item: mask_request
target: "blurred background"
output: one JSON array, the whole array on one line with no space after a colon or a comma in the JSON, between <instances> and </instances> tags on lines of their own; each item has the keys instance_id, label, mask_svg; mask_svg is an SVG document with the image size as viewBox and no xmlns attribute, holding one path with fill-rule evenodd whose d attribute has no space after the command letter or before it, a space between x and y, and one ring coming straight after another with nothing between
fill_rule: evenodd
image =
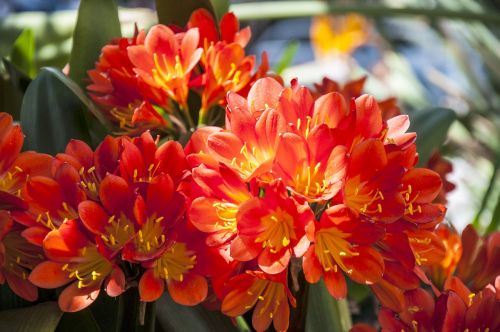
<instances>
[{"instance_id":1,"label":"blurred background","mask_svg":"<svg viewBox=\"0 0 500 332\"><path fill-rule=\"evenodd\" d=\"M469 223L486 226L493 221L497 226L500 222L500 180L497 175L500 163L500 2L493 0L475 1L469 0L375 0L369 1L215 1L218 5L227 6L238 15L243 25L251 25L253 38L246 52L259 56L264 50L268 53L271 67L287 81L298 76L301 84L310 86L321 81L325 76L342 84L366 76L365 92L375 95L380 100L396 97L403 112L410 113L437 107L454 109L458 117L450 129L448 138L440 152L452 164L452 170L436 155L437 164L452 184L448 184L448 219L459 231ZM35 42L33 53L35 64L29 73L32 78L42 66L64 67L68 60L79 0L0 0L0 57L12 55L12 43L23 33L22 38L33 38ZM142 0L119 0L123 36L132 36L135 24L146 29L155 23L154 1ZM5 98L14 89L6 68L2 68L0 84L0 110L18 108L22 98ZM441 135L430 131L428 135Z\"/></svg>"}]
</instances>

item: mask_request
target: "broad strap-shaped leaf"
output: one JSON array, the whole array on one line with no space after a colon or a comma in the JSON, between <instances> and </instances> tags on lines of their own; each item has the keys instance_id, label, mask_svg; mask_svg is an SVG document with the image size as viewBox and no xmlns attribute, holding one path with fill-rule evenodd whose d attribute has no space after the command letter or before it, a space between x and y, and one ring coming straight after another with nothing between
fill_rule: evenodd
<instances>
[{"instance_id":1,"label":"broad strap-shaped leaf","mask_svg":"<svg viewBox=\"0 0 500 332\"><path fill-rule=\"evenodd\" d=\"M208 10L215 18L215 11L210 0L181 0L183 1L175 0L156 0L156 7L159 23L168 25L169 24L174 24L182 27L186 25L193 11L199 8L204 8Z\"/></svg>"},{"instance_id":2,"label":"broad strap-shaped leaf","mask_svg":"<svg viewBox=\"0 0 500 332\"><path fill-rule=\"evenodd\" d=\"M90 136L84 113L86 112L85 107L81 100L76 96L70 88L62 82L58 76L64 74L58 73L53 69L44 68L29 86L24 95L21 112L21 124L26 137L24 148L28 150L35 150L39 152L49 153L53 154L64 151L66 144L72 139L79 139L90 143Z\"/></svg>"},{"instance_id":3,"label":"broad strap-shaped leaf","mask_svg":"<svg viewBox=\"0 0 500 332\"><path fill-rule=\"evenodd\" d=\"M341 332L348 331L352 326L351 318L347 302L347 300L336 300L331 296L326 287L323 280L322 280L317 283L309 285L309 290L307 304L306 324L305 331L308 332L319 332L327 330L334 332Z\"/></svg>"},{"instance_id":4,"label":"broad strap-shaped leaf","mask_svg":"<svg viewBox=\"0 0 500 332\"><path fill-rule=\"evenodd\" d=\"M29 332L35 330L41 332L53 332L56 328L61 318L62 314L56 302L45 302L30 307L8 310L0 312L0 331L6 331Z\"/></svg>"},{"instance_id":5,"label":"broad strap-shaped leaf","mask_svg":"<svg viewBox=\"0 0 500 332\"><path fill-rule=\"evenodd\" d=\"M70 76L76 83L82 87L86 86L87 71L93 68L100 55L102 47L108 43L113 39L121 37L121 31L117 7L114 0L81 0L78 12L77 21L73 36L73 46L70 58Z\"/></svg>"},{"instance_id":6,"label":"broad strap-shaped leaf","mask_svg":"<svg viewBox=\"0 0 500 332\"><path fill-rule=\"evenodd\" d=\"M204 332L216 331L221 332L228 331L232 332L238 330L228 317L217 311L210 311L199 305L193 307L183 306L175 303L166 292L156 303L156 309L157 319L164 331L179 332L191 331Z\"/></svg>"},{"instance_id":7,"label":"broad strap-shaped leaf","mask_svg":"<svg viewBox=\"0 0 500 332\"><path fill-rule=\"evenodd\" d=\"M426 165L426 164L433 151L439 148L445 142L449 128L456 118L456 113L450 109L444 108L435 108L426 110L417 111L410 115L411 121L410 131L415 131L417 134L417 150L419 154L419 166Z\"/></svg>"}]
</instances>

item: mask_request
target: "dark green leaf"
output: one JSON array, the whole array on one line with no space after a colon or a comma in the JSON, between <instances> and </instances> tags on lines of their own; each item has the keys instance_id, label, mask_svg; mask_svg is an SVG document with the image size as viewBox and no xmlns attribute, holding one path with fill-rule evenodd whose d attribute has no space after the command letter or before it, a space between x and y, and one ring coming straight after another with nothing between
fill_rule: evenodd
<instances>
[{"instance_id":1,"label":"dark green leaf","mask_svg":"<svg viewBox=\"0 0 500 332\"><path fill-rule=\"evenodd\" d=\"M79 139L90 143L90 137L84 114L86 110L84 105L71 89L60 80L56 70L48 68L43 68L40 73L29 86L24 96L21 111L21 125L26 136L25 143L25 149L54 154L58 152L64 151L66 145L70 139Z\"/></svg>"},{"instance_id":2,"label":"dark green leaf","mask_svg":"<svg viewBox=\"0 0 500 332\"><path fill-rule=\"evenodd\" d=\"M14 43L10 55L10 60L14 65L28 76L28 77L33 78L36 73L36 67L34 62L35 50L35 41L33 31L30 29L25 29L19 36Z\"/></svg>"},{"instance_id":3,"label":"dark green leaf","mask_svg":"<svg viewBox=\"0 0 500 332\"><path fill-rule=\"evenodd\" d=\"M206 309L201 305L190 307L180 305L174 302L166 292L157 302L156 306L157 318L163 330L171 332L184 332L188 331L207 332L216 331L220 332L229 331L238 331L229 318L218 311L210 311Z\"/></svg>"},{"instance_id":4,"label":"dark green leaf","mask_svg":"<svg viewBox=\"0 0 500 332\"><path fill-rule=\"evenodd\" d=\"M85 78L87 77L87 71L93 68L100 55L102 47L108 43L113 39L121 36L120 24L119 20L117 7L114 0L81 0L78 15L77 21L73 36L73 46L70 58L70 76L75 82L81 86L86 86Z\"/></svg>"},{"instance_id":5,"label":"dark green leaf","mask_svg":"<svg viewBox=\"0 0 500 332\"><path fill-rule=\"evenodd\" d=\"M12 309L21 308L27 306L28 306L32 303L29 302L24 300L16 295L9 287L7 283L0 285L0 311Z\"/></svg>"},{"instance_id":6,"label":"dark green leaf","mask_svg":"<svg viewBox=\"0 0 500 332\"><path fill-rule=\"evenodd\" d=\"M64 313L57 328L54 332L101 332L101 331L89 308L73 313Z\"/></svg>"},{"instance_id":7,"label":"dark green leaf","mask_svg":"<svg viewBox=\"0 0 500 332\"><path fill-rule=\"evenodd\" d=\"M14 88L23 93L24 93L32 80L27 74L12 62L4 58L3 63L9 75L9 80Z\"/></svg>"},{"instance_id":8,"label":"dark green leaf","mask_svg":"<svg viewBox=\"0 0 500 332\"><path fill-rule=\"evenodd\" d=\"M56 302L47 302L39 304L33 306L20 309L14 309L0 312L0 331L5 331L28 332L36 330L38 332L53 332L61 319L62 313L59 309Z\"/></svg>"},{"instance_id":9,"label":"dark green leaf","mask_svg":"<svg viewBox=\"0 0 500 332\"><path fill-rule=\"evenodd\" d=\"M418 111L410 115L411 121L410 131L415 131L417 134L417 150L419 154L419 165L425 165L427 162L433 151L441 147L447 137L448 130L456 118L455 112L449 109L443 108L435 108L433 109Z\"/></svg>"},{"instance_id":10,"label":"dark green leaf","mask_svg":"<svg viewBox=\"0 0 500 332\"><path fill-rule=\"evenodd\" d=\"M341 332L348 331L352 325L351 318L347 302L346 300L336 300L331 296L327 290L323 280L315 284L311 284L309 287L308 301L306 321L306 327L305 331L310 332L318 332L325 331L325 327L328 327L328 331L337 332Z\"/></svg>"},{"instance_id":11,"label":"dark green leaf","mask_svg":"<svg viewBox=\"0 0 500 332\"><path fill-rule=\"evenodd\" d=\"M156 6L159 22L159 23L168 25L169 24L174 24L182 27L186 25L192 12L199 8L204 8L211 12L215 18L215 11L210 1L211 0L181 0L183 1L175 0L156 0Z\"/></svg>"},{"instance_id":12,"label":"dark green leaf","mask_svg":"<svg viewBox=\"0 0 500 332\"><path fill-rule=\"evenodd\" d=\"M287 46L280 59L276 65L274 70L277 75L281 74L284 70L290 66L298 50L300 44L296 41L291 41Z\"/></svg>"},{"instance_id":13,"label":"dark green leaf","mask_svg":"<svg viewBox=\"0 0 500 332\"><path fill-rule=\"evenodd\" d=\"M224 14L228 12L229 11L230 1L231 0L211 0L211 2L215 11L218 20L220 20Z\"/></svg>"},{"instance_id":14,"label":"dark green leaf","mask_svg":"<svg viewBox=\"0 0 500 332\"><path fill-rule=\"evenodd\" d=\"M6 112L12 115L15 120L19 120L22 98L22 93L18 89L14 87L10 79L4 78L0 76L0 112Z\"/></svg>"}]
</instances>

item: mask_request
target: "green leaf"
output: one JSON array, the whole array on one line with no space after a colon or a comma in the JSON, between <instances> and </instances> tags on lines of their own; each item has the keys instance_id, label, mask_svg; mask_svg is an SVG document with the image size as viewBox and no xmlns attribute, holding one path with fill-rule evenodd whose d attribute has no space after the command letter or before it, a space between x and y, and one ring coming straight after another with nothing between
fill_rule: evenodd
<instances>
[{"instance_id":1,"label":"green leaf","mask_svg":"<svg viewBox=\"0 0 500 332\"><path fill-rule=\"evenodd\" d=\"M64 313L60 322L54 332L69 332L67 331L76 332L101 332L101 331L89 308L73 313Z\"/></svg>"},{"instance_id":2,"label":"green leaf","mask_svg":"<svg viewBox=\"0 0 500 332\"><path fill-rule=\"evenodd\" d=\"M500 193L498 196L496 205L494 211L492 215L492 218L488 227L486 231L487 234L497 231L500 229Z\"/></svg>"},{"instance_id":3,"label":"green leaf","mask_svg":"<svg viewBox=\"0 0 500 332\"><path fill-rule=\"evenodd\" d=\"M439 148L443 144L446 139L449 128L456 118L455 112L450 109L444 108L435 108L431 109L413 112L410 116L411 123L410 127L410 131L415 131L417 134L417 149L419 156L419 165L421 166L426 164L433 151Z\"/></svg>"},{"instance_id":4,"label":"green leaf","mask_svg":"<svg viewBox=\"0 0 500 332\"><path fill-rule=\"evenodd\" d=\"M291 41L287 46L280 59L276 65L274 70L276 74L280 75L284 70L290 66L299 48L299 42L295 41Z\"/></svg>"},{"instance_id":5,"label":"green leaf","mask_svg":"<svg viewBox=\"0 0 500 332\"><path fill-rule=\"evenodd\" d=\"M193 11L199 8L204 8L208 10L215 18L215 11L210 1L211 0L181 0L183 1L175 0L156 0L156 6L159 23L167 25L170 24L174 24L179 26L184 27L188 21L190 16Z\"/></svg>"},{"instance_id":6,"label":"green leaf","mask_svg":"<svg viewBox=\"0 0 500 332\"><path fill-rule=\"evenodd\" d=\"M220 20L221 19L223 15L229 11L230 4L230 0L211 0L211 2L215 11L218 20Z\"/></svg>"},{"instance_id":7,"label":"green leaf","mask_svg":"<svg viewBox=\"0 0 500 332\"><path fill-rule=\"evenodd\" d=\"M64 151L66 144L72 139L79 139L90 143L90 137L84 114L85 110L85 106L70 88L62 82L55 69L43 68L40 73L29 86L24 96L21 111L21 125L26 136L25 143L25 149L54 154Z\"/></svg>"},{"instance_id":8,"label":"green leaf","mask_svg":"<svg viewBox=\"0 0 500 332\"><path fill-rule=\"evenodd\" d=\"M102 47L115 38L121 37L121 32L118 14L118 10L114 0L81 0L78 15L76 26L73 35L73 46L70 58L70 77L78 84L83 87L86 85L85 79L87 76L87 71L93 68L100 55Z\"/></svg>"},{"instance_id":9,"label":"green leaf","mask_svg":"<svg viewBox=\"0 0 500 332\"><path fill-rule=\"evenodd\" d=\"M229 331L238 331L238 330L228 317L217 311L210 311L206 309L201 305L190 307L180 305L174 302L166 292L156 303L156 309L157 319L164 331L175 332L183 332L188 331L207 332L216 331L220 332Z\"/></svg>"},{"instance_id":10,"label":"green leaf","mask_svg":"<svg viewBox=\"0 0 500 332\"><path fill-rule=\"evenodd\" d=\"M19 36L14 43L11 50L10 55L10 61L19 69L29 77L32 78L36 75L36 68L34 60L35 50L35 40L33 31L30 29L25 29Z\"/></svg>"},{"instance_id":11,"label":"green leaf","mask_svg":"<svg viewBox=\"0 0 500 332\"><path fill-rule=\"evenodd\" d=\"M336 300L331 296L326 287L323 280L315 284L310 284L309 289L306 322L305 332L318 332L325 331L325 327L328 327L328 331L337 332L341 332L348 331L352 325L350 313L348 307L347 300Z\"/></svg>"},{"instance_id":12,"label":"green leaf","mask_svg":"<svg viewBox=\"0 0 500 332\"><path fill-rule=\"evenodd\" d=\"M0 312L0 331L7 331L28 332L36 330L38 332L53 332L61 319L62 313L59 309L56 302L45 302L33 306L20 309L14 309Z\"/></svg>"},{"instance_id":13,"label":"green leaf","mask_svg":"<svg viewBox=\"0 0 500 332\"><path fill-rule=\"evenodd\" d=\"M497 154L495 161L493 165L493 170L486 190L483 195L480 206L476 214L472 224L477 229L479 229L480 225L481 216L484 211L485 210L496 183L500 167L500 150ZM497 225L500 221L496 221ZM496 215L494 213L493 217ZM490 229L490 226L487 228ZM495 212L497 211L495 208ZM497 207L498 209L498 204ZM493 219L492 222L493 224Z\"/></svg>"}]
</instances>

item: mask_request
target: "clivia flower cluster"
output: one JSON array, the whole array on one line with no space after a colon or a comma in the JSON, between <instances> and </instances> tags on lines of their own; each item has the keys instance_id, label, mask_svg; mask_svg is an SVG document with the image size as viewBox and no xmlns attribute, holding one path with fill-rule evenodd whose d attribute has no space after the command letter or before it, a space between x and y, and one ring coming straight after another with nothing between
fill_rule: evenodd
<instances>
[{"instance_id":1,"label":"clivia flower cluster","mask_svg":"<svg viewBox=\"0 0 500 332\"><path fill-rule=\"evenodd\" d=\"M89 306L103 290L110 296L120 296L127 288L138 286L141 302L156 301L165 291L180 305L195 305L214 298L223 313L234 318L253 309L253 328L264 332L272 323L279 332L289 328L290 306L297 304L290 286L302 270L308 284L323 280L330 294L338 300L347 296L347 279L370 286L384 308L380 315L382 326L410 326L421 321L411 316L420 301L427 301L428 293L419 288L421 284L434 285L427 275L441 275L435 269L445 258L451 262L449 247L436 230L447 210L435 200L443 189L440 175L429 169L416 167L418 156L415 145L416 133L408 132L409 116L401 115L393 101L381 103L360 92L363 80L344 90L327 80L313 92L294 80L287 87L269 74L265 58L260 68L253 71L255 59L243 53L250 36L250 29L241 29L233 14L225 14L218 28L208 12L201 10L194 12L186 28L156 25L147 33L140 31L131 39L122 38L105 47L95 69L89 72L89 93L116 130L117 137L107 136L95 150L77 139L68 143L65 151L54 156L21 151L24 135L9 115L0 114L0 282L6 281L15 293L28 300L37 299L37 288L64 288L58 297L61 310L74 312ZM473 298L463 285L451 278L444 290L460 288L437 299L436 310L446 307L446 303ZM192 93L199 96L198 126L184 147L178 142L159 137L177 138L195 128L189 100ZM489 284L497 270L480 279L481 301L499 301ZM210 126L223 116L221 106L226 106L224 127ZM498 236L486 251L498 255Z\"/></svg>"}]
</instances>

